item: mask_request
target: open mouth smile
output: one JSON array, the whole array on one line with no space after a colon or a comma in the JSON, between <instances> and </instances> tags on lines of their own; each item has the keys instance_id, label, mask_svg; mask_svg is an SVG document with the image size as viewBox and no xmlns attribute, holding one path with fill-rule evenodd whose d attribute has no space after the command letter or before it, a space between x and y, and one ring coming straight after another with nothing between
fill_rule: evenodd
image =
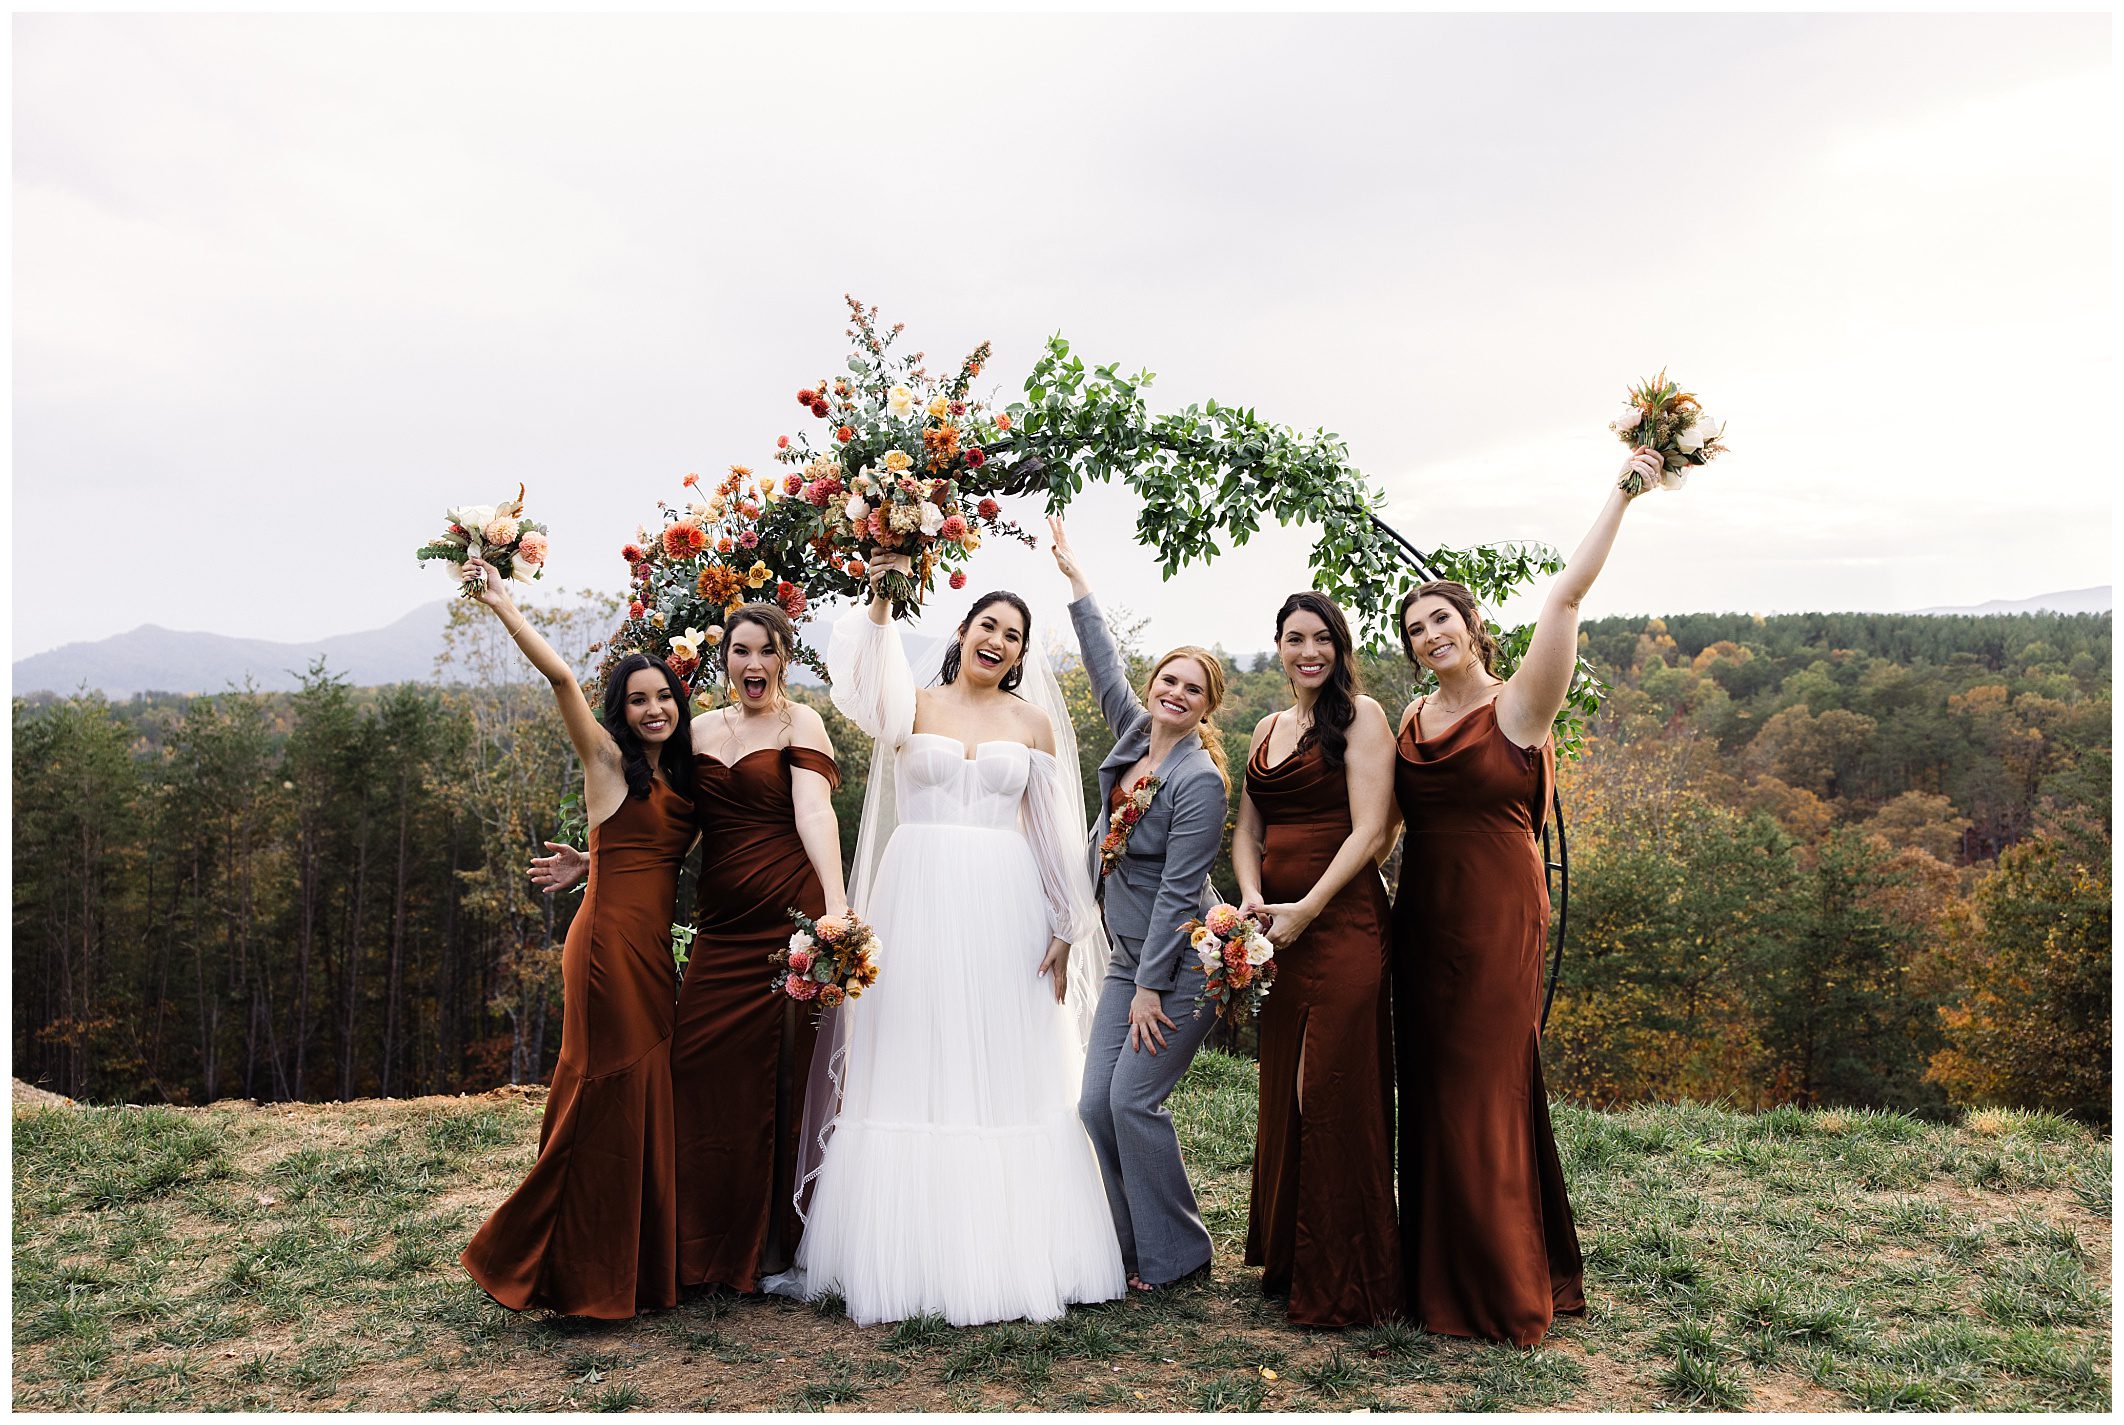
<instances>
[{"instance_id":1,"label":"open mouth smile","mask_svg":"<svg viewBox=\"0 0 2124 1425\"><path fill-rule=\"evenodd\" d=\"M761 676L747 676L741 680L742 690L748 699L757 700L765 696L768 686L768 680Z\"/></svg>"},{"instance_id":2,"label":"open mouth smile","mask_svg":"<svg viewBox=\"0 0 2124 1425\"><path fill-rule=\"evenodd\" d=\"M974 657L986 668L998 668L1002 666L1003 660L1001 656L988 650L979 650Z\"/></svg>"}]
</instances>

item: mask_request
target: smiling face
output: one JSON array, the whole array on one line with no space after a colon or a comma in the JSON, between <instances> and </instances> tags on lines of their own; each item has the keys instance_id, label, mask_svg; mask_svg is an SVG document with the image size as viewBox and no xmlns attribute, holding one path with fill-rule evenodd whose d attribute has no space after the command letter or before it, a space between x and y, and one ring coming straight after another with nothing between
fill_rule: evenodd
<instances>
[{"instance_id":1,"label":"smiling face","mask_svg":"<svg viewBox=\"0 0 2124 1425\"><path fill-rule=\"evenodd\" d=\"M1418 666L1442 673L1466 667L1470 659L1481 662L1474 646L1473 633L1459 609L1450 601L1439 595L1428 595L1411 602L1404 611L1403 632L1407 653Z\"/></svg>"},{"instance_id":2,"label":"smiling face","mask_svg":"<svg viewBox=\"0 0 2124 1425\"><path fill-rule=\"evenodd\" d=\"M1310 610L1301 608L1293 611L1285 620L1279 633L1277 645L1278 656L1286 676L1298 690L1316 692L1326 685L1337 663L1336 642L1326 621Z\"/></svg>"},{"instance_id":3,"label":"smiling face","mask_svg":"<svg viewBox=\"0 0 2124 1425\"><path fill-rule=\"evenodd\" d=\"M654 667L637 669L627 678L624 709L630 730L644 743L654 748L669 739L677 725L679 706L666 674Z\"/></svg>"},{"instance_id":4,"label":"smiling face","mask_svg":"<svg viewBox=\"0 0 2124 1425\"><path fill-rule=\"evenodd\" d=\"M771 707L782 695L787 660L772 632L757 621L736 622L728 629L726 641L728 681L746 711L759 711Z\"/></svg>"},{"instance_id":5,"label":"smiling face","mask_svg":"<svg viewBox=\"0 0 2124 1425\"><path fill-rule=\"evenodd\" d=\"M1146 700L1153 722L1183 734L1193 731L1214 711L1211 680L1206 669L1196 657L1185 655L1170 656L1151 676Z\"/></svg>"},{"instance_id":6,"label":"smiling face","mask_svg":"<svg viewBox=\"0 0 2124 1425\"><path fill-rule=\"evenodd\" d=\"M960 673L976 686L991 687L999 685L1023 656L1026 636L1026 621L1010 603L997 600L973 611L960 637Z\"/></svg>"}]
</instances>

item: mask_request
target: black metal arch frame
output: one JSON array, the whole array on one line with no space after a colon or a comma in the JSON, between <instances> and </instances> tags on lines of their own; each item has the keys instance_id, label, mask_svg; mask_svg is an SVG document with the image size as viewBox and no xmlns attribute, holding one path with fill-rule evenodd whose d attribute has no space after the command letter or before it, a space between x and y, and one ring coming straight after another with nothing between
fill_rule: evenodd
<instances>
[{"instance_id":1,"label":"black metal arch frame","mask_svg":"<svg viewBox=\"0 0 2124 1425\"><path fill-rule=\"evenodd\" d=\"M1550 815L1541 828L1541 842L1547 888L1550 895L1554 930L1542 1006L1540 1025L1544 1032L1559 980L1568 926L1569 869L1567 836L1559 788L1553 782ZM1370 517L1373 526L1393 541L1409 564L1425 582L1440 578L1410 541L1374 514Z\"/></svg>"}]
</instances>

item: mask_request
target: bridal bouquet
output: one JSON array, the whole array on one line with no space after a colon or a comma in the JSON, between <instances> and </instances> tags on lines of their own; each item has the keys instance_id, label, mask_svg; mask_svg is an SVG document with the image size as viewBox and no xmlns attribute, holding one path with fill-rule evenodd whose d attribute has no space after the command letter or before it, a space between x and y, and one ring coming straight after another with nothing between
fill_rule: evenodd
<instances>
[{"instance_id":1,"label":"bridal bouquet","mask_svg":"<svg viewBox=\"0 0 2124 1425\"><path fill-rule=\"evenodd\" d=\"M1203 921L1188 921L1180 928L1188 933L1205 980L1197 1013L1208 1007L1218 1018L1233 1019L1258 1013L1277 973L1273 947L1258 922L1222 902L1211 909Z\"/></svg>"},{"instance_id":2,"label":"bridal bouquet","mask_svg":"<svg viewBox=\"0 0 2124 1425\"><path fill-rule=\"evenodd\" d=\"M1684 486L1691 468L1702 465L1728 449L1722 443L1724 426L1709 419L1695 396L1680 389L1662 370L1658 377L1628 388L1625 411L1609 426L1628 447L1652 446L1664 459L1658 482L1663 489L1678 490ZM1645 478L1633 472L1619 481L1626 493L1635 496L1644 489Z\"/></svg>"},{"instance_id":3,"label":"bridal bouquet","mask_svg":"<svg viewBox=\"0 0 2124 1425\"><path fill-rule=\"evenodd\" d=\"M803 544L825 562L809 582L814 592L869 597L868 565L881 556L906 555L913 561L912 575L890 574L881 584L896 617L909 617L939 568L947 570L952 588L963 588L967 577L958 565L980 545L984 532L1034 542L1004 518L983 473L989 444L999 440L1012 424L1008 413L992 413L969 393L991 350L982 342L948 379L936 380L922 365L923 353L895 354L891 349L903 325L879 331L874 307L867 309L851 297L853 352L848 362L849 375L815 381L796 393L799 403L825 430L818 448L803 431L778 438L777 460L797 469L784 480L789 500L776 519L778 543Z\"/></svg>"},{"instance_id":4,"label":"bridal bouquet","mask_svg":"<svg viewBox=\"0 0 2124 1425\"><path fill-rule=\"evenodd\" d=\"M505 578L540 579L549 545L546 525L523 518L523 485L516 498L493 505L454 506L445 512L446 530L416 550L416 560L422 564L440 558L461 566L472 556L486 560ZM460 592L468 596L479 589L482 578L475 573L464 578Z\"/></svg>"},{"instance_id":5,"label":"bridal bouquet","mask_svg":"<svg viewBox=\"0 0 2124 1425\"><path fill-rule=\"evenodd\" d=\"M797 928L785 949L777 950L768 958L776 968L771 987L773 992L800 1002L814 1002L821 1008L832 1008L857 997L877 979L878 940L873 927L851 915L813 919L792 908L790 915Z\"/></svg>"},{"instance_id":6,"label":"bridal bouquet","mask_svg":"<svg viewBox=\"0 0 2124 1425\"><path fill-rule=\"evenodd\" d=\"M724 638L724 622L732 608L753 600L773 601L796 623L807 617L808 601L802 587L780 572L794 561L789 553L763 539L762 526L784 494L779 476L756 476L745 466L735 466L710 489L691 473L681 482L686 494L681 505L659 504L660 526L653 532L644 524L619 553L629 573L625 618L619 629L600 645L604 654L600 680L629 653L639 651L661 656L695 693L708 685L713 651Z\"/></svg>"}]
</instances>

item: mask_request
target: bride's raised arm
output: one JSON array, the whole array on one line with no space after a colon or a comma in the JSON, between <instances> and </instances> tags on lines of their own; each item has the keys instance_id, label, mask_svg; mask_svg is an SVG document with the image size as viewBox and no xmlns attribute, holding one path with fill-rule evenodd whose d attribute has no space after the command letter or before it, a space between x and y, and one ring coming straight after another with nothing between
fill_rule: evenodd
<instances>
[{"instance_id":1,"label":"bride's raised arm","mask_svg":"<svg viewBox=\"0 0 2124 1425\"><path fill-rule=\"evenodd\" d=\"M916 691L896 622L890 617L888 600L876 593L868 610L848 612L837 621L831 633L827 655L833 704L865 733L896 747L911 734L915 717ZM886 570L873 569L873 581Z\"/></svg>"}]
</instances>

